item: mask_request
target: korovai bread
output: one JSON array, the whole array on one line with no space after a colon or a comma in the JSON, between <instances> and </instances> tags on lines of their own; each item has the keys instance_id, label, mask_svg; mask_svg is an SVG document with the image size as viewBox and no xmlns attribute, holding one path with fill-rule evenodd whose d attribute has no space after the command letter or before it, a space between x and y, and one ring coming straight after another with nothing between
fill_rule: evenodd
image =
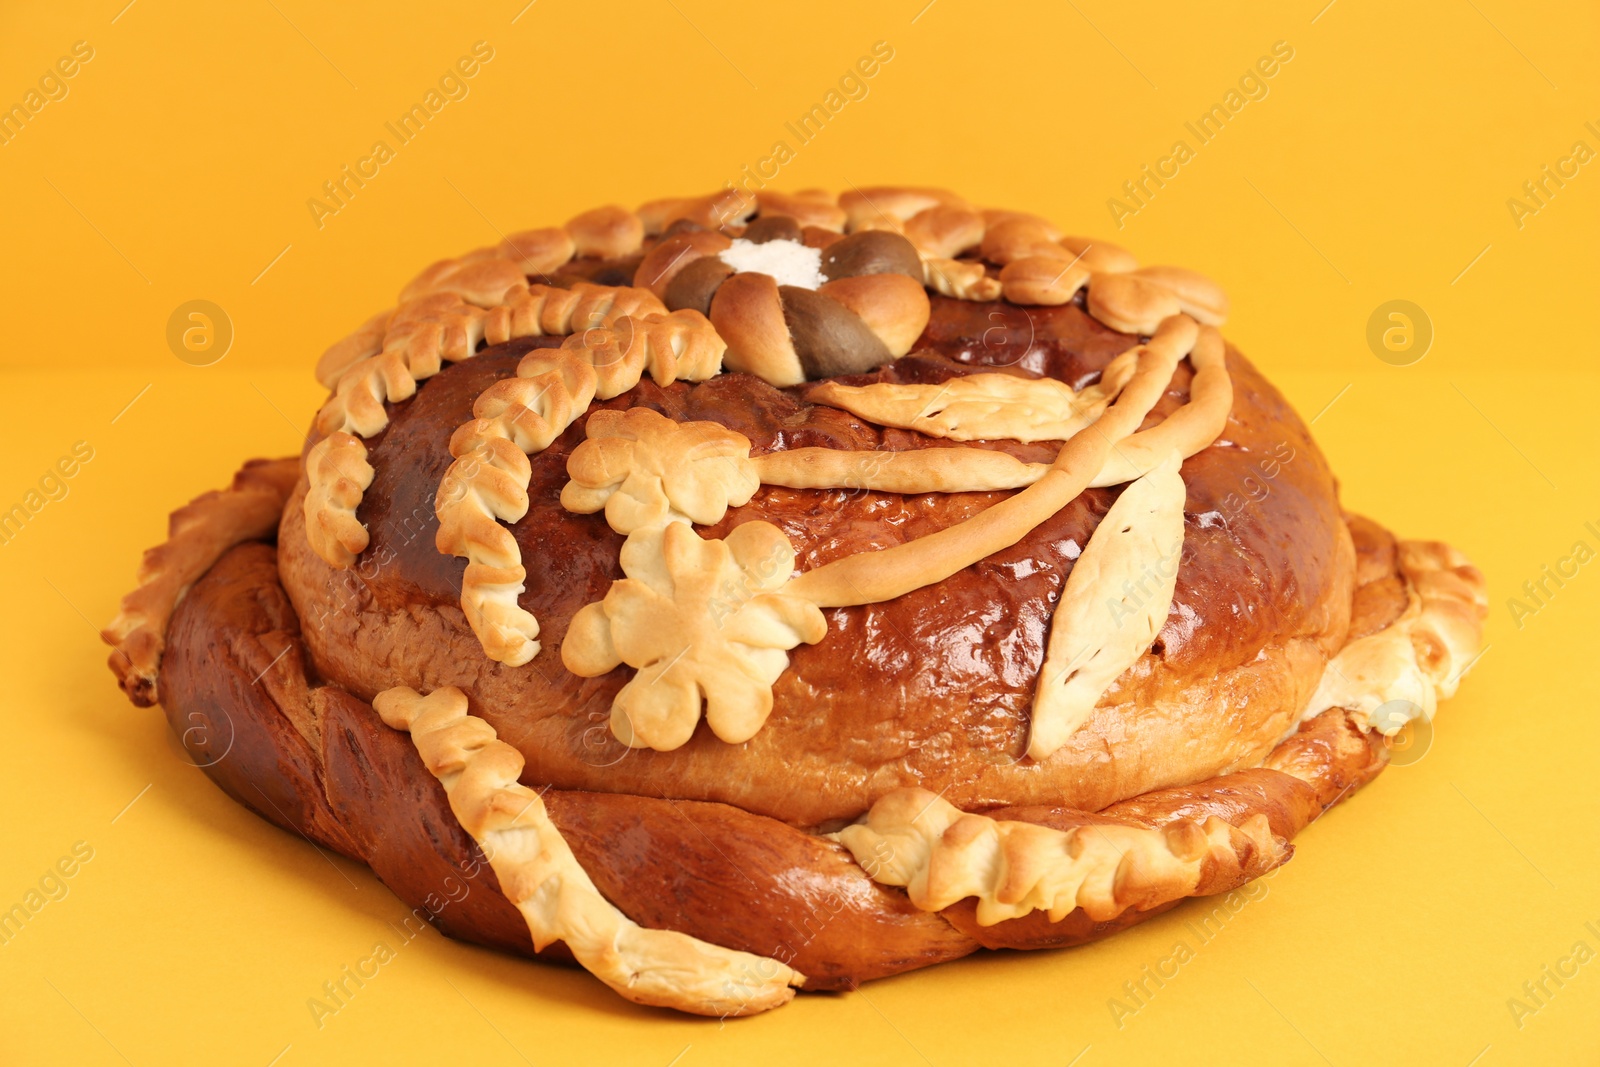
<instances>
[{"instance_id":1,"label":"korovai bread","mask_svg":"<svg viewBox=\"0 0 1600 1067\"><path fill-rule=\"evenodd\" d=\"M106 633L113 672L136 705L160 703L197 762L228 794L269 820L368 865L418 916L453 937L583 967L630 1001L727 1017L993 948L1054 948L1094 940L1199 896L1228 892L1289 860L1297 833L1384 769L1396 736L1429 722L1478 654L1486 603L1483 576L1447 544L1403 540L1340 507L1335 480L1304 422L1223 333L1229 301L1216 283L1019 212L982 208L941 189L879 188L741 198L728 192L599 209L430 266L315 365L328 394L301 456L249 463L230 486L183 507Z\"/></svg>"}]
</instances>

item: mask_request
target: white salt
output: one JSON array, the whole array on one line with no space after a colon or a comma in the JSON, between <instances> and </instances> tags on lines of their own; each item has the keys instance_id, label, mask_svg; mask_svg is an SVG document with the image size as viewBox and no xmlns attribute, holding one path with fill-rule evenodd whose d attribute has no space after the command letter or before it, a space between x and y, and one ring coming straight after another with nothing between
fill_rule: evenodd
<instances>
[{"instance_id":1,"label":"white salt","mask_svg":"<svg viewBox=\"0 0 1600 1067\"><path fill-rule=\"evenodd\" d=\"M733 241L731 247L719 253L721 260L736 271L762 273L773 277L779 285L790 285L815 291L826 281L820 270L821 250L809 247L798 241L784 239L772 240L758 244L741 238Z\"/></svg>"}]
</instances>

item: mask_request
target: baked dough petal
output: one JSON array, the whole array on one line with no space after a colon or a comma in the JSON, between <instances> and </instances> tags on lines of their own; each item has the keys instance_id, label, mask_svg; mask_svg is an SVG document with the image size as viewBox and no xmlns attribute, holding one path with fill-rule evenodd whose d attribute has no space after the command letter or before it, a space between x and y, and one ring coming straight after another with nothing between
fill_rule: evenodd
<instances>
[{"instance_id":1,"label":"baked dough petal","mask_svg":"<svg viewBox=\"0 0 1600 1067\"><path fill-rule=\"evenodd\" d=\"M1071 570L1052 619L1051 630L1034 700L1028 755L1037 761L1050 757L1086 719L1107 689L1149 649L1170 610L1183 543L1186 487L1179 473L1180 456L1174 451L1151 472L1131 483L1103 517Z\"/></svg>"}]
</instances>

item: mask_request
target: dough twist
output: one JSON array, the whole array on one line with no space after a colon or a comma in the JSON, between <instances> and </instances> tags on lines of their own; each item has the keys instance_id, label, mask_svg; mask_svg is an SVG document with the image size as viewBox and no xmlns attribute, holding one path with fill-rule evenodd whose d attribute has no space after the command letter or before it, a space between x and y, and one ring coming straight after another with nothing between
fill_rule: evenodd
<instances>
[{"instance_id":1,"label":"dough twist","mask_svg":"<svg viewBox=\"0 0 1600 1067\"><path fill-rule=\"evenodd\" d=\"M713 945L680 932L641 928L602 896L547 813L539 794L518 782L525 760L515 748L499 739L490 723L469 714L466 696L454 686L437 690L425 697L408 687L380 692L373 704L388 726L408 732L423 762L444 787L453 814L487 856L503 892L524 918L537 950L562 940L582 966L631 1002L717 1017L752 1015L786 1004L806 978L778 960Z\"/></svg>"}]
</instances>

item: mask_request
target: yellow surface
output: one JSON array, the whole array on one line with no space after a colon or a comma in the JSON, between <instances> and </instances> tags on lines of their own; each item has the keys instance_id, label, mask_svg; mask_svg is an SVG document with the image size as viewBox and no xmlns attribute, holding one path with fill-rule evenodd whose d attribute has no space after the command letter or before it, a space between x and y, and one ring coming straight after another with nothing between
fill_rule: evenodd
<instances>
[{"instance_id":1,"label":"yellow surface","mask_svg":"<svg viewBox=\"0 0 1600 1067\"><path fill-rule=\"evenodd\" d=\"M1600 611L1600 563L1583 566L1534 613L1515 619L1507 600L1583 541L1600 550L1592 337L1600 163L1586 163L1537 211L1516 218L1506 202L1581 141L1600 150L1595 7L1486 0L1112 5L1104 0L998 7L956 0L768 5L699 0L610 4L505 0L480 8L249 1L57 3L0 11L0 104L22 97L80 39L94 54L0 153L5 328L0 506L19 502L79 440L94 454L0 553L6 750L0 908L18 902L81 840L94 855L0 952L0 1060L8 1064L667 1063L1438 1063L1578 1063L1600 1059L1600 962L1586 962L1534 1012L1515 1020L1507 1002L1582 942L1600 953L1600 786L1593 637ZM1221 279L1235 303L1228 331L1315 424L1350 504L1408 535L1448 537L1491 577L1490 649L1442 714L1433 747L1310 829L1295 860L1203 947L1188 928L1205 910L1194 904L1102 944L1067 953L982 957L724 1026L634 1010L582 975L520 963L426 934L403 947L391 925L403 909L363 868L319 853L241 810L176 757L156 712L131 709L113 688L96 636L171 507L226 479L242 457L291 453L319 398L309 367L326 344L382 306L423 263L601 203L712 189L754 167L781 138L795 151L776 182L790 188L900 181L948 185L981 202L1026 208ZM466 88L319 229L307 204L480 39L494 51ZM1371 311L1397 298L1423 307L1436 332L1426 358L1402 368L1378 360L1365 341ZM195 298L222 306L236 334L226 359L188 366L167 349L168 315ZM1208 145L1184 130L1280 40L1294 55ZM786 128L880 40L894 57L803 147ZM1118 232L1105 202L1183 138L1194 155ZM396 957L319 1029L305 1002L382 940ZM1195 956L1119 1028L1107 1003L1183 939Z\"/></svg>"}]
</instances>

